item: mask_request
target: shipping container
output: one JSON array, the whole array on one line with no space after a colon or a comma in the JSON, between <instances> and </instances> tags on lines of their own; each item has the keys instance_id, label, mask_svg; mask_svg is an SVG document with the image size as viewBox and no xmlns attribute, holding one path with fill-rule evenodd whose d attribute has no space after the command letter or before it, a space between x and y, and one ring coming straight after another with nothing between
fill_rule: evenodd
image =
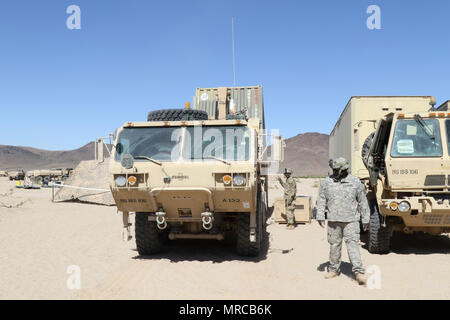
<instances>
[{"instance_id":1,"label":"shipping container","mask_svg":"<svg viewBox=\"0 0 450 320\"><path fill-rule=\"evenodd\" d=\"M329 141L329 158L344 157L350 162L350 168L349 172L353 175L363 179L369 176L368 172L363 162L361 154L363 144L369 135L375 131L378 120L388 113L404 113L425 112L430 110L435 100L430 96L353 96L348 102L330 134Z\"/></svg>"},{"instance_id":2,"label":"shipping container","mask_svg":"<svg viewBox=\"0 0 450 320\"><path fill-rule=\"evenodd\" d=\"M242 112L246 110L247 118L257 118L261 120L262 128L265 128L264 109L262 86L251 86L247 87L231 87L209 88L196 88L196 95L194 98L194 109L202 110L207 112L210 119L218 119L223 118L223 115ZM222 115L220 111L220 107L223 107L224 114Z\"/></svg>"},{"instance_id":3,"label":"shipping container","mask_svg":"<svg viewBox=\"0 0 450 320\"><path fill-rule=\"evenodd\" d=\"M450 100L448 100L445 102L436 109L438 111L448 111L449 109Z\"/></svg>"}]
</instances>

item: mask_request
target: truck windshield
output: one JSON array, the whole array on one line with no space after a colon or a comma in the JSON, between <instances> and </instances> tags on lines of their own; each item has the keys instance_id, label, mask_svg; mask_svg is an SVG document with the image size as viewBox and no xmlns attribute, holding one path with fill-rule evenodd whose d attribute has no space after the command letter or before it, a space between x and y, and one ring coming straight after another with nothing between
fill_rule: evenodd
<instances>
[{"instance_id":1,"label":"truck windshield","mask_svg":"<svg viewBox=\"0 0 450 320\"><path fill-rule=\"evenodd\" d=\"M134 157L147 157L156 160L164 161L179 160L179 142L182 130L180 127L144 127L142 128L124 128L119 135L118 140L116 145L115 160L120 162L124 154L130 154ZM146 160L138 160L142 162Z\"/></svg>"},{"instance_id":2,"label":"truck windshield","mask_svg":"<svg viewBox=\"0 0 450 320\"><path fill-rule=\"evenodd\" d=\"M398 120L396 124L392 143L391 156L396 157L438 157L442 156L442 149L440 132L439 127L439 123L437 119L423 119L423 123L415 120Z\"/></svg>"},{"instance_id":3,"label":"truck windshield","mask_svg":"<svg viewBox=\"0 0 450 320\"><path fill-rule=\"evenodd\" d=\"M187 127L183 151L183 159L188 160L196 160L207 159L211 161L217 160L240 161L244 161L249 160L250 140L250 130L244 126L204 126L202 127Z\"/></svg>"}]
</instances>

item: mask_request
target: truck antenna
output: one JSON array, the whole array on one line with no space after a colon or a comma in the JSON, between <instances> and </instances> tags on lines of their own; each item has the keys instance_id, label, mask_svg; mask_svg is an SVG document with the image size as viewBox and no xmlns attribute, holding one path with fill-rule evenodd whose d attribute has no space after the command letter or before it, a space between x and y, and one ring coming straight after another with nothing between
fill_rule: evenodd
<instances>
[{"instance_id":1,"label":"truck antenna","mask_svg":"<svg viewBox=\"0 0 450 320\"><path fill-rule=\"evenodd\" d=\"M235 48L234 31L234 17L232 17L232 49L233 67L233 82L235 88L236 86L236 78L235 61Z\"/></svg>"}]
</instances>

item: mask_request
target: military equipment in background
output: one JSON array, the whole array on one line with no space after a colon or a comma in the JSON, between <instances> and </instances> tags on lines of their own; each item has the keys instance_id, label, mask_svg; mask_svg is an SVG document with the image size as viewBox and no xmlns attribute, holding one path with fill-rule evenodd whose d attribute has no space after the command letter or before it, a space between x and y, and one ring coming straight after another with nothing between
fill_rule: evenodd
<instances>
[{"instance_id":1,"label":"military equipment in background","mask_svg":"<svg viewBox=\"0 0 450 320\"><path fill-rule=\"evenodd\" d=\"M389 252L390 240L393 232L398 231L408 233L420 231L432 234L442 234L450 231L450 156L450 114L441 110L433 109L435 102L434 97L352 97L340 117L330 135L329 158L344 157L350 161L349 173L360 178L366 187L371 212L368 247L370 252L379 253Z\"/></svg>"},{"instance_id":2,"label":"military equipment in background","mask_svg":"<svg viewBox=\"0 0 450 320\"><path fill-rule=\"evenodd\" d=\"M27 180L29 180L39 185L47 185L53 181L63 181L70 177L73 171L72 167L63 169L59 168L52 168L54 169L49 169L33 170L27 171L26 176Z\"/></svg>"},{"instance_id":3,"label":"military equipment in background","mask_svg":"<svg viewBox=\"0 0 450 320\"><path fill-rule=\"evenodd\" d=\"M262 86L246 87L197 88L192 110L188 102L184 109L167 109L150 112L146 122L127 122L117 132L110 164L112 193L119 211L123 212L125 237L130 239L129 213L135 212L135 225L136 243L139 254L153 254L161 251L165 240L186 239L218 239L231 238L236 240L237 253L253 257L260 253L267 208L267 174L264 170L269 164L265 157L266 141ZM272 152L279 154L282 161L283 147L281 137L277 135Z\"/></svg>"},{"instance_id":4,"label":"military equipment in background","mask_svg":"<svg viewBox=\"0 0 450 320\"><path fill-rule=\"evenodd\" d=\"M24 180L25 176L25 174L24 170L20 169L17 170L8 172L9 180L14 181L19 181Z\"/></svg>"},{"instance_id":5,"label":"military equipment in background","mask_svg":"<svg viewBox=\"0 0 450 320\"><path fill-rule=\"evenodd\" d=\"M6 171L0 171L0 177L8 177L8 172Z\"/></svg>"}]
</instances>

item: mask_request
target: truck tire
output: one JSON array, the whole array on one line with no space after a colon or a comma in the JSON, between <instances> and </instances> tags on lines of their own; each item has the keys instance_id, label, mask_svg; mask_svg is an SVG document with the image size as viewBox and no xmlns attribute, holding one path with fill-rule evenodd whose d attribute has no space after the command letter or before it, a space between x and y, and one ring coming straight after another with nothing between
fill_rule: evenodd
<instances>
[{"instance_id":1,"label":"truck tire","mask_svg":"<svg viewBox=\"0 0 450 320\"><path fill-rule=\"evenodd\" d=\"M150 214L142 212L136 212L135 217L135 232L136 244L139 255L150 255L160 253L163 249L162 240L162 233L157 226L156 221L149 221L148 218Z\"/></svg>"},{"instance_id":2,"label":"truck tire","mask_svg":"<svg viewBox=\"0 0 450 320\"><path fill-rule=\"evenodd\" d=\"M368 155L370 147L371 147L372 141L375 134L375 131L374 131L366 138L362 147L361 154L362 159L363 157L363 162L365 158Z\"/></svg>"},{"instance_id":3,"label":"truck tire","mask_svg":"<svg viewBox=\"0 0 450 320\"><path fill-rule=\"evenodd\" d=\"M160 110L153 111L148 113L147 121L171 121L192 120L208 120L208 115L206 111L189 109L164 109Z\"/></svg>"},{"instance_id":4,"label":"truck tire","mask_svg":"<svg viewBox=\"0 0 450 320\"><path fill-rule=\"evenodd\" d=\"M374 253L385 253L389 252L390 248L390 229L387 220L386 223L386 227L383 227L381 223L381 217L379 213L378 206L375 200L371 200L369 203L371 213L370 217L369 230L369 237L368 246L369 252Z\"/></svg>"},{"instance_id":5,"label":"truck tire","mask_svg":"<svg viewBox=\"0 0 450 320\"><path fill-rule=\"evenodd\" d=\"M261 240L261 236L262 230L259 222L260 219L258 213L257 216L256 241L257 242L250 242L250 213L239 213L238 220L238 231L236 248L239 255L244 256L254 257L260 255Z\"/></svg>"}]
</instances>

